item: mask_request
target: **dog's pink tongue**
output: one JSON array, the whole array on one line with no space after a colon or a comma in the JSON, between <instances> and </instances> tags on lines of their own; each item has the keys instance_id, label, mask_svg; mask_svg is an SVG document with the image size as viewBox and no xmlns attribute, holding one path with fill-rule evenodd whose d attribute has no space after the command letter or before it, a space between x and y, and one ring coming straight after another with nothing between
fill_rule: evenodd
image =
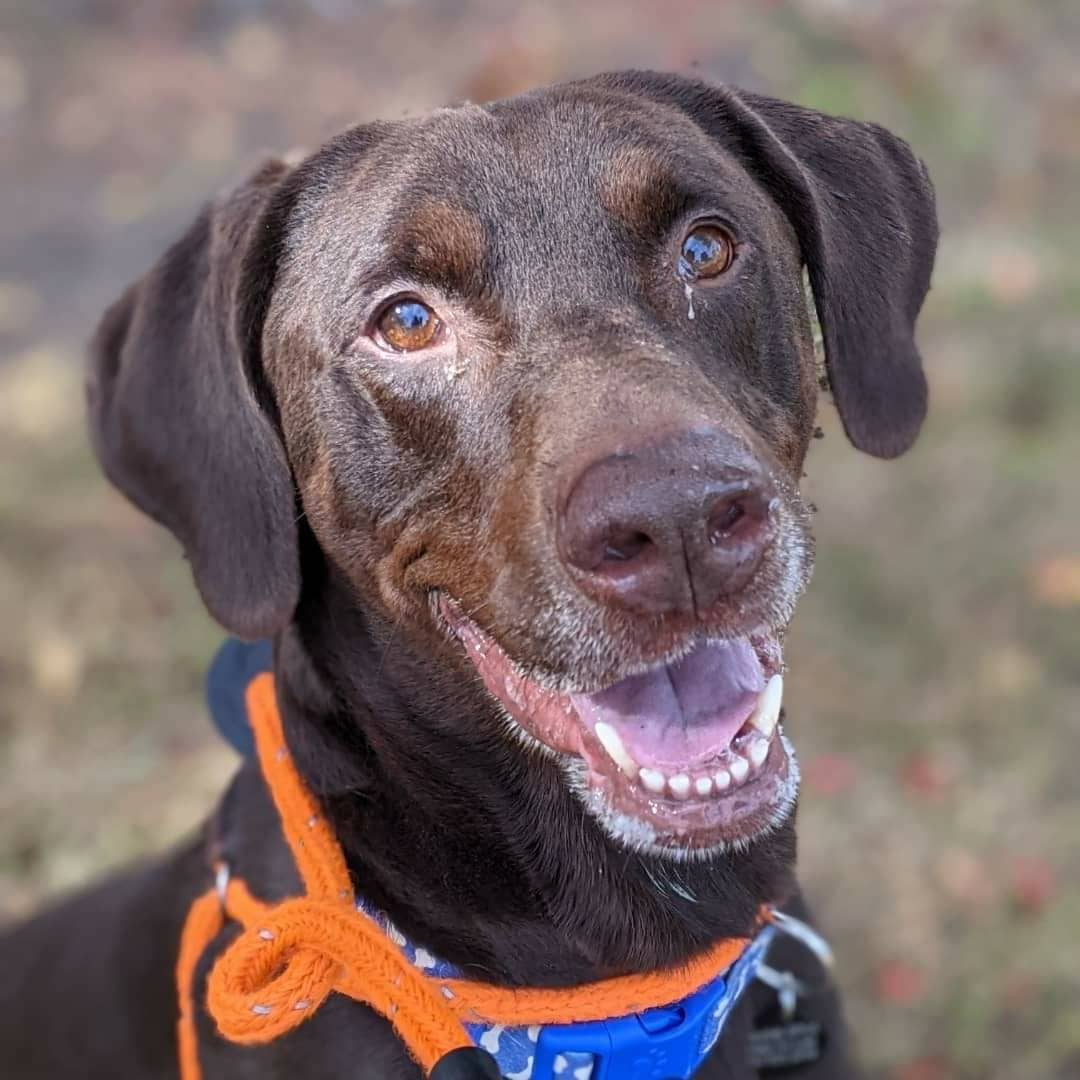
<instances>
[{"instance_id":1,"label":"dog's pink tongue","mask_svg":"<svg viewBox=\"0 0 1080 1080\"><path fill-rule=\"evenodd\" d=\"M573 702L581 718L590 728L603 721L613 726L638 764L682 766L705 759L726 749L751 713L766 680L756 653L746 639L704 643L679 661L624 680L597 693L573 695Z\"/></svg>"}]
</instances>

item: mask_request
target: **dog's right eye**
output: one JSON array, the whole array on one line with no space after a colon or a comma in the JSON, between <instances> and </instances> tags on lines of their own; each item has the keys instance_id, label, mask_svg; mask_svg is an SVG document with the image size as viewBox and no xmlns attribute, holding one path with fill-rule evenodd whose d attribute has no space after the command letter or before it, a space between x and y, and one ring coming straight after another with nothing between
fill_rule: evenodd
<instances>
[{"instance_id":1,"label":"dog's right eye","mask_svg":"<svg viewBox=\"0 0 1080 1080\"><path fill-rule=\"evenodd\" d=\"M397 352L412 352L431 346L441 334L443 325L437 315L429 306L414 298L406 298L393 301L385 307L376 319L374 336L378 342Z\"/></svg>"}]
</instances>

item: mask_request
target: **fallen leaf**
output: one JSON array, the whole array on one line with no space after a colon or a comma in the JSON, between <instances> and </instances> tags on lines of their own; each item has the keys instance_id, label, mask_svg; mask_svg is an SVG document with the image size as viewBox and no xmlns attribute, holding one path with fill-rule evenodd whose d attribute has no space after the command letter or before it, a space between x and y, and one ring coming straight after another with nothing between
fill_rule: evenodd
<instances>
[{"instance_id":1,"label":"fallen leaf","mask_svg":"<svg viewBox=\"0 0 1080 1080\"><path fill-rule=\"evenodd\" d=\"M988 262L987 283L991 294L999 301L1006 304L1017 303L1026 299L1039 287L1042 277L1042 271L1038 260L1031 252L1015 248L994 253Z\"/></svg>"},{"instance_id":2,"label":"fallen leaf","mask_svg":"<svg viewBox=\"0 0 1080 1080\"><path fill-rule=\"evenodd\" d=\"M1043 857L1026 855L1015 857L1012 862L1010 880L1013 901L1018 910L1027 915L1038 915L1055 899L1057 891L1056 877L1052 866Z\"/></svg>"},{"instance_id":3,"label":"fallen leaf","mask_svg":"<svg viewBox=\"0 0 1080 1080\"><path fill-rule=\"evenodd\" d=\"M995 900L995 884L986 861L970 850L951 847L943 849L936 862L937 877L945 894L953 901L965 907L986 907Z\"/></svg>"},{"instance_id":4,"label":"fallen leaf","mask_svg":"<svg viewBox=\"0 0 1080 1080\"><path fill-rule=\"evenodd\" d=\"M921 972L903 960L884 962L877 970L875 977L875 988L878 998L886 1003L903 1007L908 1007L919 1003L925 997L925 981Z\"/></svg>"},{"instance_id":5,"label":"fallen leaf","mask_svg":"<svg viewBox=\"0 0 1080 1080\"><path fill-rule=\"evenodd\" d=\"M901 782L908 793L923 798L939 799L950 784L951 773L939 759L926 752L917 752L909 757L903 765L901 771Z\"/></svg>"},{"instance_id":6,"label":"fallen leaf","mask_svg":"<svg viewBox=\"0 0 1080 1080\"><path fill-rule=\"evenodd\" d=\"M1047 606L1062 608L1080 606L1080 555L1069 555L1046 558L1035 563L1031 568L1031 588L1036 599Z\"/></svg>"},{"instance_id":7,"label":"fallen leaf","mask_svg":"<svg viewBox=\"0 0 1080 1080\"><path fill-rule=\"evenodd\" d=\"M893 1069L892 1080L948 1080L955 1075L951 1063L944 1056L926 1056L902 1064Z\"/></svg>"}]
</instances>

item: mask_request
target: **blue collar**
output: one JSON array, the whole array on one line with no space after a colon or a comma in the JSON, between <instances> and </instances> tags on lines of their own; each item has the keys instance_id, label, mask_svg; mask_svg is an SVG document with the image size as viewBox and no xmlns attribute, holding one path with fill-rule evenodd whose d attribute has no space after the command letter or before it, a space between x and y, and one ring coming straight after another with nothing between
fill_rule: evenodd
<instances>
[{"instance_id":1,"label":"blue collar","mask_svg":"<svg viewBox=\"0 0 1080 1080\"><path fill-rule=\"evenodd\" d=\"M630 1076L642 1080L689 1080L711 1052L740 996L758 972L775 932L773 925L764 926L728 970L684 998L666 1006L603 1021L563 1025L508 1027L499 1025L465 1024L473 1043L493 1055L505 1080L621 1080ZM206 681L207 702L214 724L224 739L244 757L254 756L253 738L247 722L244 691L254 676L271 669L272 653L270 642L245 643L231 638L222 645L211 664ZM380 927L414 965L437 979L460 978L460 971L407 940L385 915L360 898L356 907Z\"/></svg>"},{"instance_id":2,"label":"blue collar","mask_svg":"<svg viewBox=\"0 0 1080 1080\"><path fill-rule=\"evenodd\" d=\"M760 930L729 970L684 998L669 1005L603 1021L561 1025L518 1027L465 1023L465 1027L474 1044L492 1054L505 1080L688 1080L695 1074L718 1040L741 994L755 977L776 931L768 924ZM461 978L459 970L408 940L382 912L361 899L356 906L396 944L411 963L436 979Z\"/></svg>"}]
</instances>

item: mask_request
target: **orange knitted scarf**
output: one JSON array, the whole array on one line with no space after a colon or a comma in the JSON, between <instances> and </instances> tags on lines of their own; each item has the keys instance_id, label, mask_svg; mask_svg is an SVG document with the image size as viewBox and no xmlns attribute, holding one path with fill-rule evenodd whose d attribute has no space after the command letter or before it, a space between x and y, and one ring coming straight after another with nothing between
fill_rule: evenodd
<instances>
[{"instance_id":1,"label":"orange knitted scarf","mask_svg":"<svg viewBox=\"0 0 1080 1080\"><path fill-rule=\"evenodd\" d=\"M243 882L219 867L219 883L193 901L181 934L176 972L179 1000L178 1049L181 1080L201 1080L195 1024L195 971L200 958L230 919L244 929L217 959L207 981L206 1006L224 1039L241 1044L266 1044L296 1027L315 1012L332 991L367 1005L386 1018L426 1075L451 1050L472 1045L462 1021L518 1025L564 1024L607 1019L666 1005L693 992L729 968L747 946L747 939L725 939L677 969L614 978L568 989L509 989L462 979L435 979L417 969L375 923L357 910L352 884L340 846L297 772L286 748L271 675L263 672L246 689L247 714L254 733L258 759L304 887L304 896L269 905L254 898Z\"/></svg>"}]
</instances>

